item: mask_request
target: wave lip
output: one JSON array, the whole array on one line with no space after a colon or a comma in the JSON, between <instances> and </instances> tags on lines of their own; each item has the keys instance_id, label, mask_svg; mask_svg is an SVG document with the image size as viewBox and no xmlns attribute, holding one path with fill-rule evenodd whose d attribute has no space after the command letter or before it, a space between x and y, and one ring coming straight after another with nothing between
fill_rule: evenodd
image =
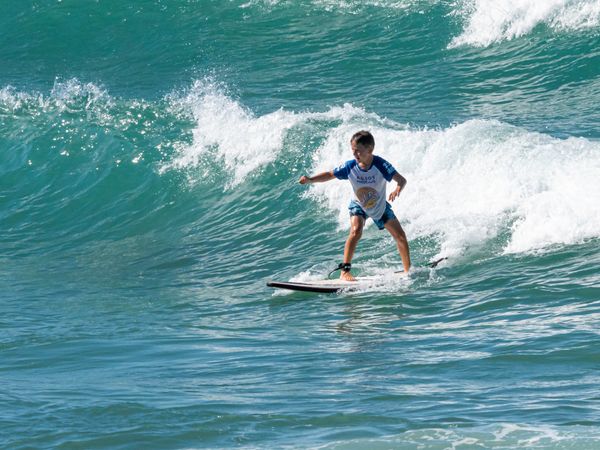
<instances>
[{"instance_id":1,"label":"wave lip","mask_svg":"<svg viewBox=\"0 0 600 450\"><path fill-rule=\"evenodd\" d=\"M462 33L451 41L449 48L467 45L479 47L485 47L495 43L520 37L529 33L537 26L543 24L557 31L570 30L574 31L595 28L600 25L600 0L547 0L543 1L533 0L473 0L463 2L460 9L454 13L465 18L466 25Z\"/></svg>"},{"instance_id":2,"label":"wave lip","mask_svg":"<svg viewBox=\"0 0 600 450\"><path fill-rule=\"evenodd\" d=\"M370 116L361 109L347 104L342 107L332 107L326 112L297 112L281 109L259 116L227 95L224 88L209 80L200 80L195 82L189 92L182 96L170 95L170 102L176 108L189 115L195 124L192 132L194 141L189 145L184 145L179 148L179 155L159 168L162 174L170 170L186 170L192 168L202 168L200 177L210 176L212 170L221 166L229 176L227 186L231 188L240 184L249 176L269 164L277 161L285 146L284 140L292 128L317 122L322 123L325 128L329 123L353 121L358 117L366 118Z\"/></svg>"},{"instance_id":3,"label":"wave lip","mask_svg":"<svg viewBox=\"0 0 600 450\"><path fill-rule=\"evenodd\" d=\"M182 148L178 157L161 167L161 173L171 169L180 169L200 165L202 159L212 154L222 161L227 171L233 175L232 185L239 184L252 172L274 160L282 147L285 132L299 121L297 115L281 109L269 114L258 117L224 94L216 84L204 81L197 81L185 97L171 100L190 113L197 124L193 131L193 144Z\"/></svg>"}]
</instances>

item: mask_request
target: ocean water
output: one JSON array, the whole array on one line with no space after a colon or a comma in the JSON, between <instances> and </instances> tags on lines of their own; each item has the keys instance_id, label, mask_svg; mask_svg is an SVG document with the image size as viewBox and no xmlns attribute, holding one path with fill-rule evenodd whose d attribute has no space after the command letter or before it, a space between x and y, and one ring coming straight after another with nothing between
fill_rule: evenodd
<instances>
[{"instance_id":1,"label":"ocean water","mask_svg":"<svg viewBox=\"0 0 600 450\"><path fill-rule=\"evenodd\" d=\"M120 449L263 448L376 449L598 449L600 440L600 0L147 0L138 2L55 0L4 0L0 14L0 448ZM409 238L414 267L408 279L393 273L402 266L391 236L368 225L353 260L357 275L380 275L382 282L363 291L326 295L272 291L266 280L321 279L340 261L348 228L349 185L339 181L301 187L298 176L331 169L351 157L348 138L359 129L373 131L377 153L390 161L409 182L393 206ZM435 269L423 267L428 260L449 258Z\"/></svg>"}]
</instances>

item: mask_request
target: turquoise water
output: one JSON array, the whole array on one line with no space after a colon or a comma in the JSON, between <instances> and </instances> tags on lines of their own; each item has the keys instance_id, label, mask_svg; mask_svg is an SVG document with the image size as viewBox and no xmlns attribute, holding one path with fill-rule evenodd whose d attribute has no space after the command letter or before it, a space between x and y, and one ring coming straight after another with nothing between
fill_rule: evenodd
<instances>
[{"instance_id":1,"label":"turquoise water","mask_svg":"<svg viewBox=\"0 0 600 450\"><path fill-rule=\"evenodd\" d=\"M600 4L597 0L515 1L351 0L276 0L97 2L7 0L0 13L0 448L302 448L351 449L598 448L600 444L600 126ZM353 260L358 275L380 275L382 282L363 291L333 295L275 292L265 286L268 279L320 279L339 263L348 229L348 185L337 181L306 187L296 183L300 175L328 170L351 157L348 141L354 131L367 127L375 134L377 154L389 159L409 182L393 206L408 236L415 267L408 279L393 274L402 266L391 237L369 225ZM434 270L421 265L441 256L449 259Z\"/></svg>"}]
</instances>

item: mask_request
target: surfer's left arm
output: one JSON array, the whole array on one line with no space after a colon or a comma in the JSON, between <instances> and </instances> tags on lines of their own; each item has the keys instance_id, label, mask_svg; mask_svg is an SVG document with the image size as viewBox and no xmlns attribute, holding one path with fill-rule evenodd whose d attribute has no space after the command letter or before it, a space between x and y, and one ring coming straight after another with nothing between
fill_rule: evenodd
<instances>
[{"instance_id":1,"label":"surfer's left arm","mask_svg":"<svg viewBox=\"0 0 600 450\"><path fill-rule=\"evenodd\" d=\"M395 200L404 188L407 182L407 180L401 175L397 172L393 174L392 180L396 182L397 184L396 188L391 192L389 196L389 200L390 202Z\"/></svg>"}]
</instances>

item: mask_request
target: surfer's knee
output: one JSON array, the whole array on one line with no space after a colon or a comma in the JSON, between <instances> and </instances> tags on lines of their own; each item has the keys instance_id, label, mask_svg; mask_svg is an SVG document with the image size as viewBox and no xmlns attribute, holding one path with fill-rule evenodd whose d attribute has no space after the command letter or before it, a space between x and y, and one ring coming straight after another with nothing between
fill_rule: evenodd
<instances>
[{"instance_id":1,"label":"surfer's knee","mask_svg":"<svg viewBox=\"0 0 600 450\"><path fill-rule=\"evenodd\" d=\"M403 243L401 244L406 244L408 243L406 235L403 229L401 227L400 229L397 236L395 236L395 237L396 242Z\"/></svg>"},{"instance_id":2,"label":"surfer's knee","mask_svg":"<svg viewBox=\"0 0 600 450\"><path fill-rule=\"evenodd\" d=\"M349 240L360 240L364 226L364 218L357 216L351 216L350 227Z\"/></svg>"},{"instance_id":3,"label":"surfer's knee","mask_svg":"<svg viewBox=\"0 0 600 450\"><path fill-rule=\"evenodd\" d=\"M362 223L358 223L360 224L352 224L350 230L349 238L352 240L359 240L362 236L363 227Z\"/></svg>"},{"instance_id":4,"label":"surfer's knee","mask_svg":"<svg viewBox=\"0 0 600 450\"><path fill-rule=\"evenodd\" d=\"M406 241L406 235L403 229L400 227L397 232L398 234L398 238L402 240Z\"/></svg>"},{"instance_id":5,"label":"surfer's knee","mask_svg":"<svg viewBox=\"0 0 600 450\"><path fill-rule=\"evenodd\" d=\"M396 241L406 242L407 238L405 233L399 222L400 221L395 220L394 223L388 222L390 224L386 227L392 236Z\"/></svg>"}]
</instances>

